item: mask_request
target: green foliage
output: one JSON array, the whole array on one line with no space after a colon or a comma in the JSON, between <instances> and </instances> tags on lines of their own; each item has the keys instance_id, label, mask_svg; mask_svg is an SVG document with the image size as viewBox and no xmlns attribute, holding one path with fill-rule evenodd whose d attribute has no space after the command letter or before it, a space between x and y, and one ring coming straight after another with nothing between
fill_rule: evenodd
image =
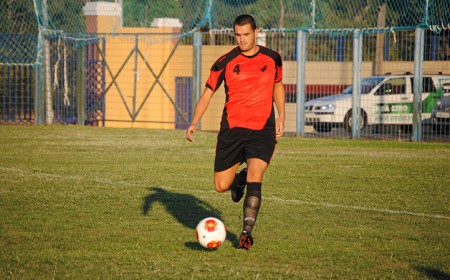
<instances>
[{"instance_id":1,"label":"green foliage","mask_svg":"<svg viewBox=\"0 0 450 280\"><path fill-rule=\"evenodd\" d=\"M177 18L182 22L182 32L189 32L197 27L204 31L231 28L234 18L240 14L245 13L251 14L256 18L258 26L264 29L287 30L295 31L300 29L331 30L337 31L358 29L391 28L405 28L412 29L419 26L428 26L442 30L448 29L450 22L450 2L438 0L414 0L410 1L394 0L381 1L377 0L365 0L361 1L345 0L301 0L242 0L238 1L232 0L221 1L217 0L173 0L167 1L145 0L123 0L123 24L127 27L150 27L153 21L158 18ZM83 9L88 2L100 2L87 0L5 0L0 2L0 18L4 19L0 25L0 35L9 34L30 34L37 35L39 31L39 26L44 28L46 36L52 36L62 33L77 38L86 36L86 21ZM38 45L36 39L32 42L20 39L1 38L0 46L0 63L26 63L35 62ZM386 14L380 14L380 8L384 4L386 8ZM107 0L106 2L117 3L121 1ZM33 49L34 54L29 55L29 48ZM381 18L385 18L384 22L377 23ZM293 49L288 52L294 53Z\"/></svg>"},{"instance_id":2,"label":"green foliage","mask_svg":"<svg viewBox=\"0 0 450 280\"><path fill-rule=\"evenodd\" d=\"M85 28L85 17L82 9L87 1L86 0L66 1L53 1L47 0L48 4L49 28L52 29L62 30L67 33L84 33L86 29ZM39 1L42 2L43 0Z\"/></svg>"},{"instance_id":3,"label":"green foliage","mask_svg":"<svg viewBox=\"0 0 450 280\"><path fill-rule=\"evenodd\" d=\"M385 4L387 8L386 21L386 27L414 27L429 24L437 24L446 27L449 23L450 5L448 1L432 0L414 0L410 1L390 0L386 1L374 0L355 1L349 0L318 0L314 1L306 0L265 0L217 1L204 0L162 1L144 0L128 1L124 0L123 5L124 26L133 27L149 27L154 19L167 17L178 18L183 22L183 31L189 31L196 27L203 27L207 26L212 29L232 28L232 23L237 14L248 13L254 15L258 20L259 26L268 29L273 28L277 29L281 28L292 29L315 27L321 29L363 28L376 28L380 7ZM85 21L82 9L89 0L34 0L38 11L41 25L45 19L44 2L47 1L50 28L61 30L70 33L85 33ZM17 30L17 24L31 24L36 27L36 22L32 16L34 11L33 1L19 0L8 0L0 5L0 14L11 20L6 21L6 30L10 32ZM115 2L111 0L106 2Z\"/></svg>"},{"instance_id":4,"label":"green foliage","mask_svg":"<svg viewBox=\"0 0 450 280\"><path fill-rule=\"evenodd\" d=\"M212 189L212 170L216 134L199 132L194 143L186 142L183 131L99 128L68 126L0 126L0 279L34 279L63 278L90 279L255 279L365 279L417 279L437 276L448 278L450 274L448 247L450 236L448 197L449 148L447 144L432 143L428 144L321 139L281 138L264 182L262 208L254 231L255 245L250 251L236 250L236 239L242 225L242 205L231 202L229 193L219 194ZM229 232L227 241L216 251L203 250L196 242L193 226L205 215L218 215L225 223Z\"/></svg>"},{"instance_id":5,"label":"green foliage","mask_svg":"<svg viewBox=\"0 0 450 280\"><path fill-rule=\"evenodd\" d=\"M149 27L154 18L158 18L154 15L161 15L161 17L171 17L176 18L183 14L183 10L181 6L180 2L170 1L152 1L140 0L138 1L124 1L124 22L126 26L145 27Z\"/></svg>"},{"instance_id":6,"label":"green foliage","mask_svg":"<svg viewBox=\"0 0 450 280\"><path fill-rule=\"evenodd\" d=\"M35 15L34 8L32 1L26 0L5 0L0 2L0 18L2 21L0 24L0 34L36 34L38 30L37 27L37 23Z\"/></svg>"}]
</instances>

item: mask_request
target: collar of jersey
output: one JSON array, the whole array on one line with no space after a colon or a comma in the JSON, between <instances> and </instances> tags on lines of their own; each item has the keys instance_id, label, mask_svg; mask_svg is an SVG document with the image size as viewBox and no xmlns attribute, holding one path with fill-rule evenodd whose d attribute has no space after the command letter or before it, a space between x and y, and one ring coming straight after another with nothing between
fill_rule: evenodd
<instances>
[{"instance_id":1,"label":"collar of jersey","mask_svg":"<svg viewBox=\"0 0 450 280\"><path fill-rule=\"evenodd\" d=\"M241 55L248 58L252 58L256 56L261 52L262 48L262 46L258 45L257 45L259 48L257 52L253 55L249 56L245 55L240 51L239 47L236 47L236 48Z\"/></svg>"}]
</instances>

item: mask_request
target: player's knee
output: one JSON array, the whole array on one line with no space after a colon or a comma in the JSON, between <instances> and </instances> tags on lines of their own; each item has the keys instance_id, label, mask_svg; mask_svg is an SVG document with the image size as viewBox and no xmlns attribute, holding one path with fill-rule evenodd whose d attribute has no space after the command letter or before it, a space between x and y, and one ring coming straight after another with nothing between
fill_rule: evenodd
<instances>
[{"instance_id":1,"label":"player's knee","mask_svg":"<svg viewBox=\"0 0 450 280\"><path fill-rule=\"evenodd\" d=\"M230 184L228 182L221 180L215 180L215 190L220 193L222 193L228 191Z\"/></svg>"},{"instance_id":2,"label":"player's knee","mask_svg":"<svg viewBox=\"0 0 450 280\"><path fill-rule=\"evenodd\" d=\"M252 172L249 172L247 175L247 181L250 182L261 182L263 180L264 174L264 170L252 170Z\"/></svg>"}]
</instances>

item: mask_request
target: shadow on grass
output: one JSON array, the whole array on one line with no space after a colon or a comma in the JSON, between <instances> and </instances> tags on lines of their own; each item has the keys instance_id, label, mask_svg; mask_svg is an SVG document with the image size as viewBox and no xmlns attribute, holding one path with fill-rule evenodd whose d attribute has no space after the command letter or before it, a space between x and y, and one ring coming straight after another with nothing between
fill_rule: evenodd
<instances>
[{"instance_id":1,"label":"shadow on grass","mask_svg":"<svg viewBox=\"0 0 450 280\"><path fill-rule=\"evenodd\" d=\"M449 274L445 272L434 268L429 267L425 267L419 266L421 267L415 267L416 270L422 273L430 279L443 280L445 279L446 280L450 279L450 274Z\"/></svg>"},{"instance_id":2,"label":"shadow on grass","mask_svg":"<svg viewBox=\"0 0 450 280\"><path fill-rule=\"evenodd\" d=\"M144 197L144 201L142 207L143 215L148 215L154 203L158 202L162 204L170 215L172 215L178 222L195 231L198 222L207 217L216 217L222 221L220 210L190 194L176 193L160 187L150 187L148 188L151 193ZM211 250L203 248L198 242L186 242L185 246L194 250L200 250L211 251ZM228 231L227 232L227 240L231 242L237 249L238 246L238 239L236 235Z\"/></svg>"}]
</instances>

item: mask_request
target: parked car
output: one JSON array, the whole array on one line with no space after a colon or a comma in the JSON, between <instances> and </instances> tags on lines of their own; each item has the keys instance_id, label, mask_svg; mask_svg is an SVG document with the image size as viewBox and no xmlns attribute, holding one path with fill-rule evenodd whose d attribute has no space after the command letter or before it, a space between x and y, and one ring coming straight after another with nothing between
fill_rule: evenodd
<instances>
[{"instance_id":1,"label":"parked car","mask_svg":"<svg viewBox=\"0 0 450 280\"><path fill-rule=\"evenodd\" d=\"M432 112L432 122L434 130L440 133L449 133L450 121L450 82L448 83L444 83L442 87L443 95L441 99L437 102Z\"/></svg>"},{"instance_id":2,"label":"parked car","mask_svg":"<svg viewBox=\"0 0 450 280\"><path fill-rule=\"evenodd\" d=\"M365 78L361 80L361 109L359 122L361 130L373 125L412 125L413 113L413 92L414 76L410 73L399 75L394 75L388 74ZM334 127L343 127L349 131L352 131L352 86L348 86L342 93L311 100L305 103L305 121L306 125L311 125L319 132L329 132ZM430 119L432 111L443 95L442 85L447 82L450 82L450 75L423 75L422 96L422 120Z\"/></svg>"}]
</instances>

